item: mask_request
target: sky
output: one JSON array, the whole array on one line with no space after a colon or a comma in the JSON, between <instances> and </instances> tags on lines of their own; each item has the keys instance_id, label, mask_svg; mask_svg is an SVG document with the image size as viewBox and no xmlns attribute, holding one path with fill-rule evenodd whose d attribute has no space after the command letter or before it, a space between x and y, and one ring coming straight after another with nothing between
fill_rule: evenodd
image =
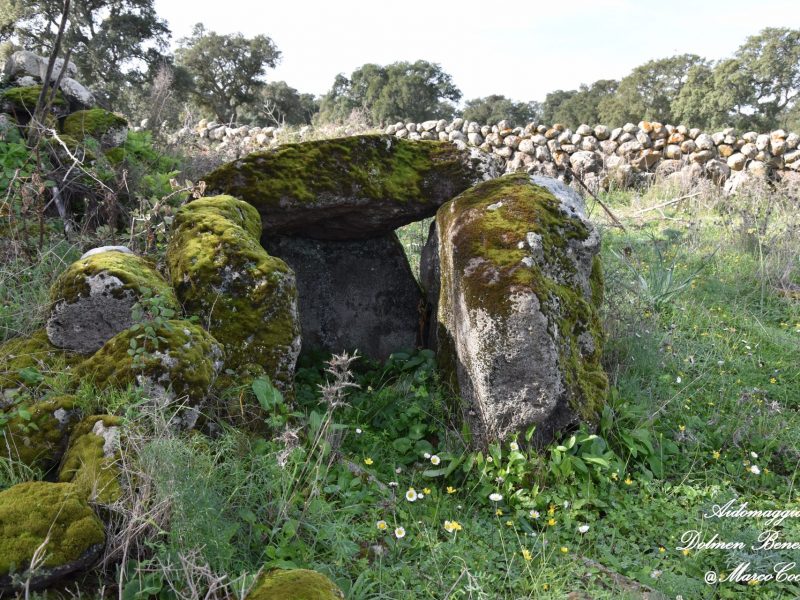
<instances>
[{"instance_id":1,"label":"sky","mask_svg":"<svg viewBox=\"0 0 800 600\"><path fill-rule=\"evenodd\" d=\"M620 79L636 66L653 59L691 52L714 60L730 56L745 39L766 27L800 28L800 0L521 0L501 2L494 0L404 0L280 0L155 0L157 14L168 21L175 40L188 35L197 21L218 33L264 34L271 37L283 55L278 67L267 72L268 81L282 80L302 92L320 95L329 90L338 72L347 75L366 62L381 64L422 59L440 64L463 93L464 100L498 93L518 101L542 100L549 91L574 88L599 79Z\"/></svg>"}]
</instances>

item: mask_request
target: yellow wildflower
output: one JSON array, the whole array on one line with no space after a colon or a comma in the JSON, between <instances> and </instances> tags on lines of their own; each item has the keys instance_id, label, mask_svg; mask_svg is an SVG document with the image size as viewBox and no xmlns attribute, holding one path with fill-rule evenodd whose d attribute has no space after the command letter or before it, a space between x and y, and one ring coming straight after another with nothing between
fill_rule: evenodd
<instances>
[{"instance_id":1,"label":"yellow wildflower","mask_svg":"<svg viewBox=\"0 0 800 600\"><path fill-rule=\"evenodd\" d=\"M445 520L444 525L444 529L450 533L462 530L462 526L458 521L453 521Z\"/></svg>"}]
</instances>

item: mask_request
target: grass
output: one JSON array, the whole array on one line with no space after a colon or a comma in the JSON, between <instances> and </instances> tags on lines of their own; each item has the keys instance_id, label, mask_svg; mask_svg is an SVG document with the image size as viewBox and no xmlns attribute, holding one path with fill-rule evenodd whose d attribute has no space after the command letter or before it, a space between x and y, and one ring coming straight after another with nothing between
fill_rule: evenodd
<instances>
[{"instance_id":1,"label":"grass","mask_svg":"<svg viewBox=\"0 0 800 600\"><path fill-rule=\"evenodd\" d=\"M296 399L265 419L265 435L253 437L221 423L211 434L178 435L163 425L162 416L148 413L135 389L100 398L82 387L80 401L86 412L112 406L128 420L124 473L135 485L123 503L110 508L107 567L78 583L81 598L124 591L124 597L193 598L242 597L260 568L308 567L327 574L353 599L637 598L643 584L673 598L796 598L799 586L789 581L704 583L707 571L726 576L741 562L752 572L772 573L776 564L798 561L797 550L751 550L767 526L764 519L704 519L714 505L736 500L756 509L800 508L795 483L800 452L800 305L789 291L798 274L792 270L791 237L796 217L788 204L776 203L766 215L763 193L723 200L709 193L655 211L641 212L674 196L674 190L654 188L643 194L616 192L607 199L628 230L605 229L603 255L607 286L604 318L609 336L605 359L614 389L598 429L573 432L538 456L507 441L482 454L469 452L446 407L453 401L439 385L431 353L397 354L385 365L340 361L327 368L318 360L300 365ZM35 310L21 320L22 306L40 303L55 267L28 268L29 285L23 295L18 286L20 266L8 267L12 275L0 283L5 329L25 333L39 326ZM697 529L704 537L746 542L745 550L681 550L684 532ZM427 237L427 224L415 224L398 233L414 258ZM0 463L0 486L33 476L9 461ZM800 521L788 518L779 528L782 540L800 541ZM244 402L257 402L248 387L237 391Z\"/></svg>"}]
</instances>

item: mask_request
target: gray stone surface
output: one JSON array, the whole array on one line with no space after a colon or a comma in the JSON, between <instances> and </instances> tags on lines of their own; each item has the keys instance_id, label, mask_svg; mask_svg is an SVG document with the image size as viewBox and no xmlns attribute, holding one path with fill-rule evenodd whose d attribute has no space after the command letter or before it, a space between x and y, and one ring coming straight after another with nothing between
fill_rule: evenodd
<instances>
[{"instance_id":1,"label":"gray stone surface","mask_svg":"<svg viewBox=\"0 0 800 600\"><path fill-rule=\"evenodd\" d=\"M594 337L600 326L591 278L594 260L600 248L600 236L585 216L585 204L579 195L557 180L516 175L479 185L443 206L437 214L437 235L441 288L437 313L439 354L445 380L457 389L463 401L463 415L478 443L484 445L536 426L535 441L542 444L552 440L556 433L584 418L603 402L608 385L600 363L600 340ZM547 210L547 219L537 218Z\"/></svg>"},{"instance_id":2,"label":"gray stone surface","mask_svg":"<svg viewBox=\"0 0 800 600\"><path fill-rule=\"evenodd\" d=\"M104 253L102 252L114 251L123 253L128 254L134 254L130 249L124 246L103 246L99 247L93 248L84 253L79 259L84 259L94 255Z\"/></svg>"},{"instance_id":3,"label":"gray stone surface","mask_svg":"<svg viewBox=\"0 0 800 600\"><path fill-rule=\"evenodd\" d=\"M303 351L318 350L333 352L358 349L361 354L376 360L385 360L392 352L415 349L420 335L423 300L421 291L412 273L402 246L394 233L383 237L351 241L336 241L280 236L265 236L262 242L269 253L284 260L296 273Z\"/></svg>"},{"instance_id":4,"label":"gray stone surface","mask_svg":"<svg viewBox=\"0 0 800 600\"><path fill-rule=\"evenodd\" d=\"M55 304L46 325L47 334L51 342L57 347L85 354L93 353L112 337L133 324L131 314L133 305L139 300L131 290L124 289L124 284L118 277L103 272L86 277L89 295L79 297L70 302L65 301Z\"/></svg>"},{"instance_id":5,"label":"gray stone surface","mask_svg":"<svg viewBox=\"0 0 800 600\"><path fill-rule=\"evenodd\" d=\"M71 78L64 78L61 83L60 89L64 94L74 108L90 108L96 104L94 96L90 91L77 81ZM125 133L127 136L127 128Z\"/></svg>"},{"instance_id":6,"label":"gray stone surface","mask_svg":"<svg viewBox=\"0 0 800 600\"><path fill-rule=\"evenodd\" d=\"M424 334L425 338L421 341L424 346L435 351L438 347L437 331L438 327L436 313L439 301L441 273L438 246L438 239L435 219L430 226L427 240L420 257L420 282L424 291L427 304L425 317L426 321Z\"/></svg>"}]
</instances>

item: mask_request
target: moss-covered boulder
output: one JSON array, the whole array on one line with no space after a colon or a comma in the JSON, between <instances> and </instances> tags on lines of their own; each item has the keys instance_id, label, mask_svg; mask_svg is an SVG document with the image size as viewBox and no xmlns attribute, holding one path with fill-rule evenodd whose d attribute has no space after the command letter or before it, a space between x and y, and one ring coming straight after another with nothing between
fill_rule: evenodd
<instances>
[{"instance_id":1,"label":"moss-covered boulder","mask_svg":"<svg viewBox=\"0 0 800 600\"><path fill-rule=\"evenodd\" d=\"M285 145L275 149L249 155L219 168L205 178L209 190L232 195L254 205L261 214L264 234L296 235L320 239L347 239L368 238L388 234L398 227L433 215L441 204L480 181L497 176L500 172L494 158L475 149L460 149L451 143L430 141L414 142L381 135L366 135Z\"/></svg>"},{"instance_id":2,"label":"moss-covered boulder","mask_svg":"<svg viewBox=\"0 0 800 600\"><path fill-rule=\"evenodd\" d=\"M44 562L30 575L31 589L41 589L69 574L89 566L97 560L105 543L105 534L103 525L73 484L40 482L28 482L19 484L0 492L0 594L14 590L12 574L21 574L20 580L24 581L28 578L26 574L34 554L44 543Z\"/></svg>"},{"instance_id":3,"label":"moss-covered boulder","mask_svg":"<svg viewBox=\"0 0 800 600\"><path fill-rule=\"evenodd\" d=\"M63 350L52 345L45 329L40 329L28 337L14 338L0 344L0 409L9 398L7 397L24 384L37 379L36 374L41 374L54 369L65 368L81 360L80 356Z\"/></svg>"},{"instance_id":4,"label":"moss-covered boulder","mask_svg":"<svg viewBox=\"0 0 800 600\"><path fill-rule=\"evenodd\" d=\"M302 335L303 352L320 351L327 353L358 350L361 355L377 361L386 360L392 353L417 348L422 294L397 235L393 234L365 240L342 241L283 236L270 236L263 241L269 253L286 261L296 274Z\"/></svg>"},{"instance_id":5,"label":"moss-covered boulder","mask_svg":"<svg viewBox=\"0 0 800 600\"><path fill-rule=\"evenodd\" d=\"M71 396L60 396L29 404L15 404L0 412L9 419L0 429L0 454L30 466L46 470L59 462L64 451L71 432L78 419L78 411L75 406L75 398Z\"/></svg>"},{"instance_id":6,"label":"moss-covered boulder","mask_svg":"<svg viewBox=\"0 0 800 600\"><path fill-rule=\"evenodd\" d=\"M0 104L2 111L12 114L18 122L24 124L28 122L33 114L41 91L41 85L26 87L16 87L5 90L0 97ZM60 90L56 95L51 108L53 114L58 116L66 113L68 109L66 100Z\"/></svg>"},{"instance_id":7,"label":"moss-covered boulder","mask_svg":"<svg viewBox=\"0 0 800 600\"><path fill-rule=\"evenodd\" d=\"M225 348L226 368L236 372L253 371L246 365L254 365L261 369L285 392L291 388L296 360L300 347L300 327L297 309L297 293L294 273L283 260L267 255L256 236L260 228L260 219L256 210L249 204L228 196L199 199L181 208L175 217L173 233L167 249L167 261L171 280L179 300L188 314L196 315L207 329Z\"/></svg>"},{"instance_id":8,"label":"moss-covered boulder","mask_svg":"<svg viewBox=\"0 0 800 600\"><path fill-rule=\"evenodd\" d=\"M180 409L171 422L177 427L193 427L199 415L199 409L206 398L223 364L223 348L211 335L198 325L184 320L169 320L160 325L151 324L152 332L147 334L144 327L133 327L114 336L98 351L75 368L76 380L89 379L100 389L112 387L126 387L134 383L143 388L152 401L163 407L175 404Z\"/></svg>"},{"instance_id":9,"label":"moss-covered boulder","mask_svg":"<svg viewBox=\"0 0 800 600\"><path fill-rule=\"evenodd\" d=\"M59 481L73 483L79 491L81 496L94 503L110 504L118 500L121 496L120 477L121 473L118 463L120 456L120 444L122 421L119 417L108 415L96 415L85 418L75 427L58 474Z\"/></svg>"},{"instance_id":10,"label":"moss-covered boulder","mask_svg":"<svg viewBox=\"0 0 800 600\"><path fill-rule=\"evenodd\" d=\"M108 149L120 146L126 141L128 130L128 123L126 119L112 112L99 108L77 111L71 114L64 120L62 133L80 141L87 137L91 137L99 141L102 147Z\"/></svg>"},{"instance_id":11,"label":"moss-covered boulder","mask_svg":"<svg viewBox=\"0 0 800 600\"><path fill-rule=\"evenodd\" d=\"M600 237L585 215L582 198L558 181L521 174L507 176L478 185L443 206L436 215L440 277L438 312L439 355L447 378L463 400L463 413L477 439L485 444L536 425L535 439L538 443L549 441L557 431L581 419L594 420L606 397L608 382L600 363L602 335L598 309L602 294L602 278L598 256Z\"/></svg>"},{"instance_id":12,"label":"moss-covered boulder","mask_svg":"<svg viewBox=\"0 0 800 600\"><path fill-rule=\"evenodd\" d=\"M340 600L344 598L344 594L329 578L313 570L299 569L273 570L262 575L246 596L244 600Z\"/></svg>"},{"instance_id":13,"label":"moss-covered boulder","mask_svg":"<svg viewBox=\"0 0 800 600\"><path fill-rule=\"evenodd\" d=\"M51 308L46 327L49 339L56 346L84 354L95 352L109 339L132 325L132 307L143 297L159 297L162 307L175 311L180 308L170 286L148 260L131 253L116 251L107 251L99 253L86 255L71 265L56 281L50 290Z\"/></svg>"}]
</instances>

